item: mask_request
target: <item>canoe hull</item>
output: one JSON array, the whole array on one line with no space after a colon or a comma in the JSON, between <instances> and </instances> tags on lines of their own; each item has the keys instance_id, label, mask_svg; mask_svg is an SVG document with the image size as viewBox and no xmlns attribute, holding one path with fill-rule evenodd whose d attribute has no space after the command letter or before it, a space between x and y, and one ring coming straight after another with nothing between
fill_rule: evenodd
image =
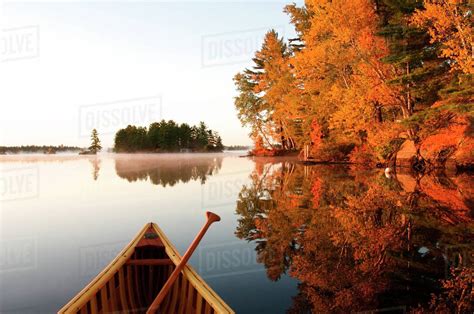
<instances>
[{"instance_id":1,"label":"canoe hull","mask_svg":"<svg viewBox=\"0 0 474 314\"><path fill-rule=\"evenodd\" d=\"M107 313L111 312L140 313L145 313L167 279L181 259L179 253L156 224L150 223L143 227L137 235L99 275L57 313ZM235 313L204 281L188 264L183 270L160 307L159 313Z\"/></svg>"}]
</instances>

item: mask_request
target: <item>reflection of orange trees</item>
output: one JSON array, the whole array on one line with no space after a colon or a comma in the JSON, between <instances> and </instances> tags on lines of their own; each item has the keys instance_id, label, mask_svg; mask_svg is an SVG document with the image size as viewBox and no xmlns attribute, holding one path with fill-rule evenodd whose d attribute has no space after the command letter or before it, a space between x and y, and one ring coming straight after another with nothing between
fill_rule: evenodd
<instances>
[{"instance_id":1,"label":"reflection of orange trees","mask_svg":"<svg viewBox=\"0 0 474 314\"><path fill-rule=\"evenodd\" d=\"M167 156L165 155L161 156L143 155L143 159L135 155L132 160L125 157L116 158L115 163L115 167L117 175L122 178L126 179L130 182L146 180L150 180L153 185L160 185L164 187L168 186L173 186L179 182L200 181L203 185L208 177L218 172L222 164L222 157L213 157L212 155L201 157L194 156L190 157L174 155Z\"/></svg>"},{"instance_id":2,"label":"reflection of orange trees","mask_svg":"<svg viewBox=\"0 0 474 314\"><path fill-rule=\"evenodd\" d=\"M243 187L237 205L237 212L240 216L236 236L257 242L257 261L264 264L269 278L276 281L284 272L299 280L298 294L290 311L295 313L303 311L344 313L401 305L412 306L429 301L431 293L441 288L441 283L436 281L445 277L445 268L451 264L446 255L447 250L459 262L461 255L472 254L471 235L472 219L456 211L449 202L441 204L432 195L446 188L440 182L432 181L435 186L419 184L426 178L413 178L413 184L403 184L380 173L325 167L306 167L287 163L264 165L257 163L255 172L251 176L252 184ZM458 246L463 246L464 252L458 253ZM453 186L454 191L459 191L459 187Z\"/></svg>"},{"instance_id":3,"label":"reflection of orange trees","mask_svg":"<svg viewBox=\"0 0 474 314\"><path fill-rule=\"evenodd\" d=\"M312 203L314 207L318 207L321 196L322 190L322 180L318 178L315 178L312 183L311 188L312 199Z\"/></svg>"},{"instance_id":4,"label":"reflection of orange trees","mask_svg":"<svg viewBox=\"0 0 474 314\"><path fill-rule=\"evenodd\" d=\"M413 314L438 313L474 313L474 304L472 299L474 294L473 285L473 279L474 273L472 269L464 267L464 268L451 270L452 274L451 278L442 281L442 292L438 294L433 294L428 306L424 307L420 306L412 311Z\"/></svg>"},{"instance_id":5,"label":"reflection of orange trees","mask_svg":"<svg viewBox=\"0 0 474 314\"><path fill-rule=\"evenodd\" d=\"M373 185L361 197L349 197L347 201L347 207L343 208L334 208L333 212L333 216L337 221L340 228L334 231L331 236L335 245L344 247L350 245L353 257L357 262L359 268L365 272L371 271L378 272L385 263L386 259L386 253L390 250L398 250L402 248L403 237L406 232L407 221L404 217L401 208L400 198L398 194L394 192L388 193L385 191L381 194L380 187Z\"/></svg>"},{"instance_id":6,"label":"reflection of orange trees","mask_svg":"<svg viewBox=\"0 0 474 314\"><path fill-rule=\"evenodd\" d=\"M465 223L472 223L474 216L472 212L472 208L474 191L472 187L474 182L472 176L465 174L450 178L442 174L434 175L425 175L417 179L408 174L398 173L396 176L402 189L402 194L407 195L413 195L415 191L419 193L422 206L416 211L419 213L429 211L431 218L435 218L438 223L454 224Z\"/></svg>"},{"instance_id":7,"label":"reflection of orange trees","mask_svg":"<svg viewBox=\"0 0 474 314\"><path fill-rule=\"evenodd\" d=\"M338 312L355 311L379 307L375 296L382 293L390 287L390 279L386 274L396 265L388 260L389 252L400 251L403 247L403 235L406 231L406 224L403 220L398 204L398 195L394 192L381 199L381 188L374 185L366 191L356 189L352 195L347 198L344 206L331 206L317 208L319 214L314 216L301 238L301 249L293 259L290 274L304 282L301 293L303 293L313 309L323 312Z\"/></svg>"},{"instance_id":8,"label":"reflection of orange trees","mask_svg":"<svg viewBox=\"0 0 474 314\"><path fill-rule=\"evenodd\" d=\"M251 176L253 183L249 186L244 186L239 196L239 200L237 204L237 212L241 217L236 233L238 237L250 240L257 240L258 261L266 265L268 276L276 281L286 270L290 262L288 258L296 248L295 243L297 236L302 232L301 228L310 217L308 194L312 192L310 181L302 179L303 173L303 168L283 163L276 165L272 165L260 176L255 173Z\"/></svg>"},{"instance_id":9,"label":"reflection of orange trees","mask_svg":"<svg viewBox=\"0 0 474 314\"><path fill-rule=\"evenodd\" d=\"M441 177L442 178L438 178L433 176L425 176L420 182L421 187L424 192L430 197L434 200L453 210L458 211L461 215L468 212L469 208L463 195L462 190L459 190L457 185L454 184L450 179Z\"/></svg>"}]
</instances>

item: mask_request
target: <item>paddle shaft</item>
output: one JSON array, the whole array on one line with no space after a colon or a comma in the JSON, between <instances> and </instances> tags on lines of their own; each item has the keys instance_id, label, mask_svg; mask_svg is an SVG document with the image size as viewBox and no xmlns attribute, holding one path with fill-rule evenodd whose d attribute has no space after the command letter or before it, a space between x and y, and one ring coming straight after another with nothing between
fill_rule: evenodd
<instances>
[{"instance_id":1,"label":"paddle shaft","mask_svg":"<svg viewBox=\"0 0 474 314\"><path fill-rule=\"evenodd\" d=\"M166 282L153 302L147 310L146 314L155 314L159 308L160 305L164 299L179 275L182 270L186 265L188 261L211 224L220 220L219 216L211 212L206 212L207 220L205 224L195 238L183 256L180 262L176 267Z\"/></svg>"}]
</instances>

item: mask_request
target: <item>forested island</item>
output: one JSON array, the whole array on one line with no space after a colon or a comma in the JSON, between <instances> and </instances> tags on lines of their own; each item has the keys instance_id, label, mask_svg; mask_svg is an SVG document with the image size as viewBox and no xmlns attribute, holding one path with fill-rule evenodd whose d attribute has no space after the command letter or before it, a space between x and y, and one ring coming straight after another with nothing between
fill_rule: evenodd
<instances>
[{"instance_id":1,"label":"forested island","mask_svg":"<svg viewBox=\"0 0 474 314\"><path fill-rule=\"evenodd\" d=\"M474 104L473 19L473 8L469 1L432 1L355 0L351 1L309 0L302 7L292 3L284 8L295 28L297 37L286 40L272 29L267 33L261 48L255 54L253 66L237 74L234 80L239 93L234 102L242 125L251 127L251 135L255 143L254 155L277 155L298 151L303 159L318 162L350 162L367 165L406 166L421 172L436 168L473 169L474 161L474 142L473 138Z\"/></svg>"},{"instance_id":2,"label":"forested island","mask_svg":"<svg viewBox=\"0 0 474 314\"><path fill-rule=\"evenodd\" d=\"M217 132L208 128L204 122L200 122L197 126L191 126L186 123L178 124L172 120L167 121L163 120L161 121L152 123L148 128L144 127L130 125L125 128L118 131L115 136L114 151L117 152L221 152L224 147L221 138Z\"/></svg>"},{"instance_id":3,"label":"forested island","mask_svg":"<svg viewBox=\"0 0 474 314\"><path fill-rule=\"evenodd\" d=\"M0 154L10 154L31 153L35 153L54 154L58 152L76 152L81 150L82 148L74 146L70 146L60 145L59 146L47 145L37 146L39 145L26 145L22 146L0 146Z\"/></svg>"}]
</instances>

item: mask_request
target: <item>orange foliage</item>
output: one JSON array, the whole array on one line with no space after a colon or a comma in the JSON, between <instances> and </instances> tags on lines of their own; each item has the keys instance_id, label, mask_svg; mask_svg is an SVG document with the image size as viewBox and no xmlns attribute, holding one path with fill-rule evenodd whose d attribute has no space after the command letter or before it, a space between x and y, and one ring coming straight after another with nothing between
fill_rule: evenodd
<instances>
[{"instance_id":1,"label":"orange foliage","mask_svg":"<svg viewBox=\"0 0 474 314\"><path fill-rule=\"evenodd\" d=\"M446 241L470 239L459 224L448 230L443 229L455 222L470 224L473 219L449 210L461 204L457 201L448 197L443 199L437 195L462 195L461 189L469 195L470 180L459 176L460 187L453 186L449 191L438 181L420 182L413 177L414 188L402 193L395 178L389 181L379 173L354 171L344 176L340 168L305 167L285 162L255 167L261 174L251 176L253 184L243 188L236 206L239 217L238 237L255 241L258 262L264 264L269 278L276 281L285 271L299 281L299 293L293 311L304 308L308 311L320 313L345 313L362 311L379 307L378 299L394 292L401 293L397 286L398 280L402 277L407 299L412 287L420 288L415 278L409 278L415 271L427 276L433 275L433 255L420 260L418 249L422 246L429 246L430 252L440 251L441 270L444 275L445 260L444 256Z\"/></svg>"},{"instance_id":2,"label":"orange foliage","mask_svg":"<svg viewBox=\"0 0 474 314\"><path fill-rule=\"evenodd\" d=\"M442 185L437 182L435 177L429 176L425 176L420 182L420 186L424 193L441 204L453 210L457 210L461 211L465 215L469 213L469 207L466 205L464 197L454 186L450 188Z\"/></svg>"},{"instance_id":3,"label":"orange foliage","mask_svg":"<svg viewBox=\"0 0 474 314\"><path fill-rule=\"evenodd\" d=\"M264 144L262 137L259 135L254 138L254 145L255 145L254 149L250 151L251 156L264 157L270 157L279 155L279 151L275 149L267 149Z\"/></svg>"},{"instance_id":4,"label":"orange foliage","mask_svg":"<svg viewBox=\"0 0 474 314\"><path fill-rule=\"evenodd\" d=\"M306 2L306 6L312 14L309 19L309 27L302 32L301 36L305 44L305 48L297 52L291 62L293 66L296 79L304 83L305 92L309 95L306 114L310 120L314 114L329 120L331 130L335 133L344 131L353 135L359 130L366 128L371 119L374 101L384 106L397 105L398 100L394 88L388 84L391 75L391 68L380 61L388 52L385 41L377 35L378 18L374 10L372 1L366 0L344 1L314 0Z\"/></svg>"},{"instance_id":5,"label":"orange foliage","mask_svg":"<svg viewBox=\"0 0 474 314\"><path fill-rule=\"evenodd\" d=\"M474 162L474 138L469 135L469 131L472 127L469 119L465 117L456 117L445 127L437 130L435 134L428 135L421 143L420 150L421 155L426 159L436 162L447 157L456 150L454 157L455 157L458 164L468 164ZM444 157L443 154L448 154Z\"/></svg>"},{"instance_id":6,"label":"orange foliage","mask_svg":"<svg viewBox=\"0 0 474 314\"><path fill-rule=\"evenodd\" d=\"M319 206L319 204L322 192L322 181L318 178L317 178L313 180L313 181L311 189L312 199L312 204L315 208Z\"/></svg>"},{"instance_id":7,"label":"orange foliage","mask_svg":"<svg viewBox=\"0 0 474 314\"><path fill-rule=\"evenodd\" d=\"M473 41L474 28L472 22L472 5L465 4L465 1L455 0L424 0L424 10L417 10L413 16L412 21L414 25L427 28L432 43L442 43L441 53L443 57L449 58L455 61L451 70L459 70L467 74L474 74Z\"/></svg>"},{"instance_id":8,"label":"orange foliage","mask_svg":"<svg viewBox=\"0 0 474 314\"><path fill-rule=\"evenodd\" d=\"M317 121L315 120L313 120L311 124L311 129L310 136L311 142L314 147L318 147L321 144L322 140L322 131L321 127Z\"/></svg>"},{"instance_id":9,"label":"orange foliage","mask_svg":"<svg viewBox=\"0 0 474 314\"><path fill-rule=\"evenodd\" d=\"M375 156L374 158L375 153L374 152L368 145L364 144L360 146L356 146L352 151L349 156L349 161L352 163L360 164L364 166L371 166L375 165L376 161Z\"/></svg>"},{"instance_id":10,"label":"orange foliage","mask_svg":"<svg viewBox=\"0 0 474 314\"><path fill-rule=\"evenodd\" d=\"M261 49L255 53L254 66L237 75L236 80L240 95L236 99L239 116L244 125L252 125L252 133L262 135L268 147L292 150L312 142L311 154L319 161L349 161L365 164L393 161L402 137L418 142L430 125L414 125L419 120L412 119L413 113L423 115L423 111L440 98L466 102L473 95L469 86L470 78L474 72L473 45L472 6L464 0L434 0L386 3L369 0L306 0L301 8L294 4L285 7L298 36L287 43L273 30L266 33ZM429 139L425 145L426 152L437 154L446 148L446 143L461 135L461 129L453 126L451 130L446 130ZM456 158L471 165L474 161L472 141L463 136L461 152L456 152ZM253 154L260 156L273 156L279 153L258 147ZM355 145L359 146L348 155Z\"/></svg>"},{"instance_id":11,"label":"orange foliage","mask_svg":"<svg viewBox=\"0 0 474 314\"><path fill-rule=\"evenodd\" d=\"M413 314L444 313L474 313L474 304L472 298L474 294L473 283L473 279L474 273L472 269L467 267L464 267L460 269L451 269L451 278L442 281L442 292L438 294L433 294L429 305L425 308L420 306L412 311Z\"/></svg>"}]
</instances>

